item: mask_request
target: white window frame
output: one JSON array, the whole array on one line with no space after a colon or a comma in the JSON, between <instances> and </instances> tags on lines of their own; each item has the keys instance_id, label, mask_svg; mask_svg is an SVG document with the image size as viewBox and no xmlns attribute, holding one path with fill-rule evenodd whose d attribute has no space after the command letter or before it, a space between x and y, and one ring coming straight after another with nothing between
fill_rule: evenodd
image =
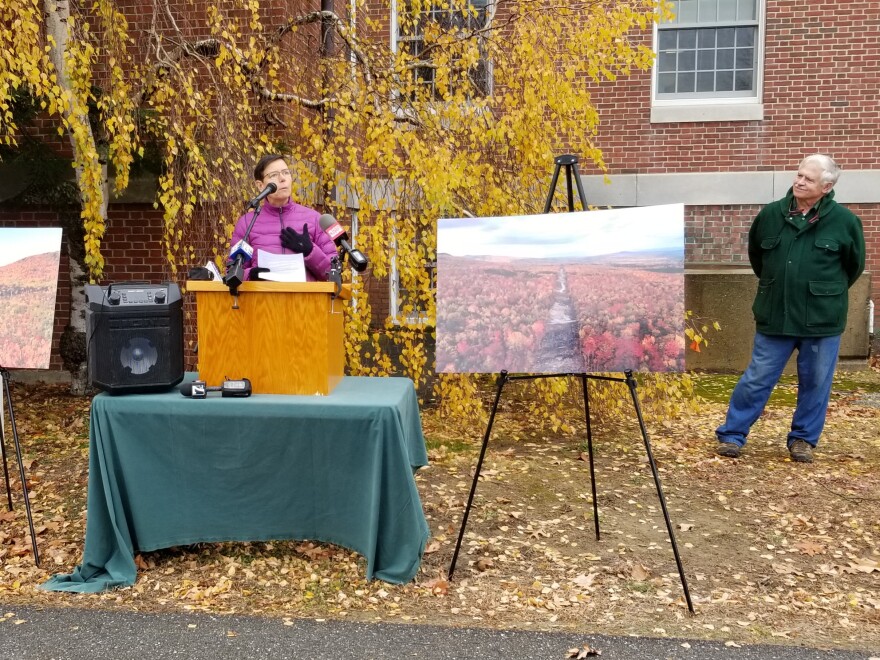
<instances>
[{"instance_id":1,"label":"white window frame","mask_svg":"<svg viewBox=\"0 0 880 660\"><path fill-rule=\"evenodd\" d=\"M395 234L392 239L389 272L389 309L392 322L395 326L431 326L432 322L425 309L415 309L404 317L401 311L402 296L399 270L397 264L397 238ZM434 288L436 292L436 276L437 262L425 260L424 268L433 268L433 276Z\"/></svg>"},{"instance_id":2,"label":"white window frame","mask_svg":"<svg viewBox=\"0 0 880 660\"><path fill-rule=\"evenodd\" d=\"M724 96L719 94L710 97L663 99L657 99L659 51L659 34L662 30L656 22L653 28L653 39L654 49L658 56L652 69L651 84L651 123L726 121L752 121L764 119L763 94L764 64L765 60L766 0L756 0L757 33L755 43L755 77L754 81L755 93L747 96L737 95ZM694 23L694 27L699 28L700 23Z\"/></svg>"}]
</instances>

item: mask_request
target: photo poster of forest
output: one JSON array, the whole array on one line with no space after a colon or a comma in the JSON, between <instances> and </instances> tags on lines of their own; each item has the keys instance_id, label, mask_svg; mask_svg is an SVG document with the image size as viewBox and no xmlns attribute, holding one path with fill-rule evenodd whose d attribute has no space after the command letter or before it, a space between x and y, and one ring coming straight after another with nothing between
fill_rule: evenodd
<instances>
[{"instance_id":1,"label":"photo poster of forest","mask_svg":"<svg viewBox=\"0 0 880 660\"><path fill-rule=\"evenodd\" d=\"M49 365L55 312L62 232L61 228L12 228L0 227L0 366L7 368L32 369L47 369Z\"/></svg>"},{"instance_id":2,"label":"photo poster of forest","mask_svg":"<svg viewBox=\"0 0 880 660\"><path fill-rule=\"evenodd\" d=\"M436 365L437 373L516 373L545 374L637 371L642 372L683 371L685 358L684 311L684 204L672 204L647 207L522 216L438 220L437 244Z\"/></svg>"}]
</instances>

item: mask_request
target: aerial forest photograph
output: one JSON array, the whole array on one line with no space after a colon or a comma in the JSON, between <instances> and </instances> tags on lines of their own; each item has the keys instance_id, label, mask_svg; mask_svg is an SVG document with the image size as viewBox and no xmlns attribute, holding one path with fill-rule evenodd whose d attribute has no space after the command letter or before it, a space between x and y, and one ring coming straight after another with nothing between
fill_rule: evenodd
<instances>
[{"instance_id":1,"label":"aerial forest photograph","mask_svg":"<svg viewBox=\"0 0 880 660\"><path fill-rule=\"evenodd\" d=\"M646 371L653 372L681 371L684 367L684 326L683 208L680 204L645 208L499 218L441 220L438 225L437 301L437 371L441 373L495 373L500 372L541 373Z\"/></svg>"},{"instance_id":2,"label":"aerial forest photograph","mask_svg":"<svg viewBox=\"0 0 880 660\"><path fill-rule=\"evenodd\" d=\"M60 254L61 228L36 228L24 229L0 228L0 366L11 368L46 369L49 365L54 318Z\"/></svg>"}]
</instances>

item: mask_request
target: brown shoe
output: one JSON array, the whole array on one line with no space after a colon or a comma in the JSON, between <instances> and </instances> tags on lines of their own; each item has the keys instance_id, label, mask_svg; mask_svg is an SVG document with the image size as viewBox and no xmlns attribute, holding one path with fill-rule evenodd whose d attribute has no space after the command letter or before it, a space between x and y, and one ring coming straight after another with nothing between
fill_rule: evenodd
<instances>
[{"instance_id":1,"label":"brown shoe","mask_svg":"<svg viewBox=\"0 0 880 660\"><path fill-rule=\"evenodd\" d=\"M732 442L727 442L721 441L718 445L716 452L718 455L735 459L740 457L741 453L741 446Z\"/></svg>"},{"instance_id":2,"label":"brown shoe","mask_svg":"<svg viewBox=\"0 0 880 660\"><path fill-rule=\"evenodd\" d=\"M792 460L796 462L809 463L813 463L813 447L805 441L797 438L789 447L790 456Z\"/></svg>"}]
</instances>

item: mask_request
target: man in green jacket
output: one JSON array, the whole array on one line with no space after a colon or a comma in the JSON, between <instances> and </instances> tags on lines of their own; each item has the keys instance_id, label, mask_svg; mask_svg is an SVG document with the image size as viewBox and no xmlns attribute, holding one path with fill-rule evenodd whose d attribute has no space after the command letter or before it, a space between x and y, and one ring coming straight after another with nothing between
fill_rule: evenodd
<instances>
[{"instance_id":1,"label":"man in green jacket","mask_svg":"<svg viewBox=\"0 0 880 660\"><path fill-rule=\"evenodd\" d=\"M759 282L753 309L757 329L750 363L733 391L725 421L716 431L719 455L738 459L751 427L759 417L790 356L797 349L798 397L787 444L792 460L810 463L824 425L841 338L847 319L848 289L862 273L865 265L865 244L861 222L857 216L834 201L833 188L841 171L831 157L817 154L806 157L800 164L793 186L784 198L769 204L760 211L749 230L748 257Z\"/></svg>"}]
</instances>

